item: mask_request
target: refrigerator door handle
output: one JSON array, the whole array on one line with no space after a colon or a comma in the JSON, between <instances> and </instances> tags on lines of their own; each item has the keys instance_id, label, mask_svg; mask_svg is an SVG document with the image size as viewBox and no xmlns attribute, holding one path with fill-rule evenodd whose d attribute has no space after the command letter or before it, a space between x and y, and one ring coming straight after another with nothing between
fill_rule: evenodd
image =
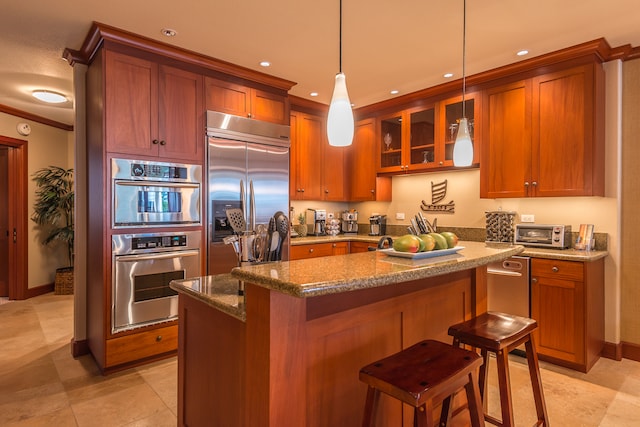
<instances>
[{"instance_id":1,"label":"refrigerator door handle","mask_svg":"<svg viewBox=\"0 0 640 427\"><path fill-rule=\"evenodd\" d=\"M247 216L246 213L246 201L244 185L244 181L240 179L240 202L243 215L246 221Z\"/></svg>"},{"instance_id":2,"label":"refrigerator door handle","mask_svg":"<svg viewBox=\"0 0 640 427\"><path fill-rule=\"evenodd\" d=\"M253 231L255 230L256 214L255 197L253 185L253 181L251 179L249 182L249 195L250 199L249 204L249 230Z\"/></svg>"}]
</instances>

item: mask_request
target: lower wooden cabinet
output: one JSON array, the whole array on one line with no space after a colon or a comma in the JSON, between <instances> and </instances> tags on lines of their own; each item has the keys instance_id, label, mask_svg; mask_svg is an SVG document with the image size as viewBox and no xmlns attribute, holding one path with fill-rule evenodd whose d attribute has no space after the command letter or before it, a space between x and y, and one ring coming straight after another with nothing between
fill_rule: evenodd
<instances>
[{"instance_id":1,"label":"lower wooden cabinet","mask_svg":"<svg viewBox=\"0 0 640 427\"><path fill-rule=\"evenodd\" d=\"M310 244L291 246L290 251L290 260L295 260L327 256L340 255L344 255L349 253L349 242L345 241L339 242L324 243L314 244Z\"/></svg>"},{"instance_id":2,"label":"lower wooden cabinet","mask_svg":"<svg viewBox=\"0 0 640 427\"><path fill-rule=\"evenodd\" d=\"M129 335L106 340L106 368L117 366L154 357L160 358L164 355L177 352L178 344L178 324L149 330Z\"/></svg>"},{"instance_id":3,"label":"lower wooden cabinet","mask_svg":"<svg viewBox=\"0 0 640 427\"><path fill-rule=\"evenodd\" d=\"M582 371L587 372L599 358L604 345L604 259L591 262L582 262L532 258L531 263L531 317L538 321L538 328L534 334L538 354L541 359Z\"/></svg>"},{"instance_id":4,"label":"lower wooden cabinet","mask_svg":"<svg viewBox=\"0 0 640 427\"><path fill-rule=\"evenodd\" d=\"M350 253L368 252L370 247L376 248L376 243L367 242L355 241L351 241L350 244Z\"/></svg>"}]
</instances>

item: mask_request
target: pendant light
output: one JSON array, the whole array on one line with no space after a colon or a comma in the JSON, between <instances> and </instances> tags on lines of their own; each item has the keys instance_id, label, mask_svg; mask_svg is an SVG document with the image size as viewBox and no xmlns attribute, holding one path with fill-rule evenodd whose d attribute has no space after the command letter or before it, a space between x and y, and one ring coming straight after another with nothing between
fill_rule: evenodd
<instances>
[{"instance_id":1,"label":"pendant light","mask_svg":"<svg viewBox=\"0 0 640 427\"><path fill-rule=\"evenodd\" d=\"M466 87L465 59L466 53L466 0L463 0L463 47L462 51L463 55L462 70L462 80L463 84L462 99L462 118L459 120L458 129L453 151L453 162L455 167L462 167L471 166L473 159L473 146L470 135L466 113L465 97Z\"/></svg>"},{"instance_id":2,"label":"pendant light","mask_svg":"<svg viewBox=\"0 0 640 427\"><path fill-rule=\"evenodd\" d=\"M342 0L340 0L340 22L339 45L339 72L335 77L335 85L328 114L327 123L327 132L329 144L333 146L348 146L352 144L354 133L354 119L350 101L348 95L346 85L346 78L342 70Z\"/></svg>"}]
</instances>

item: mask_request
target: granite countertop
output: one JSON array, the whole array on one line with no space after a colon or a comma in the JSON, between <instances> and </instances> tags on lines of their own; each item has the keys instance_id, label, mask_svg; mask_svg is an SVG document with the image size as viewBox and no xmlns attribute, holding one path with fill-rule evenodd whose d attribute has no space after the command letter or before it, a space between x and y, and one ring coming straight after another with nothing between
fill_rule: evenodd
<instances>
[{"instance_id":1,"label":"granite countertop","mask_svg":"<svg viewBox=\"0 0 640 427\"><path fill-rule=\"evenodd\" d=\"M588 262L603 258L608 255L608 251L604 250L594 250L590 251L578 250L572 248L566 249L553 249L529 247L525 247L524 251L519 255L539 258ZM311 236L291 238L291 246L310 244L326 243L344 241L358 241L369 242L376 245L382 236L372 236L361 234L339 234L336 236ZM508 247L512 245L507 244L494 244L498 246L502 245ZM398 236L390 236L394 239ZM485 242L476 242L480 244Z\"/></svg>"},{"instance_id":2,"label":"granite countertop","mask_svg":"<svg viewBox=\"0 0 640 427\"><path fill-rule=\"evenodd\" d=\"M220 274L220 275L191 278L180 280L173 280L169 286L174 290L189 295L242 321L246 321L246 315L244 303L244 296L239 295L239 291L240 281L229 274Z\"/></svg>"},{"instance_id":3,"label":"granite countertop","mask_svg":"<svg viewBox=\"0 0 640 427\"><path fill-rule=\"evenodd\" d=\"M459 242L464 248L453 254L418 260L402 258L387 255L379 251L307 259L285 262L279 262L234 268L231 273L236 278L287 294L298 297L313 297L387 285L437 276L484 265L494 261L499 261L522 252L523 247L516 245L505 246L501 245L497 247L478 242Z\"/></svg>"}]
</instances>

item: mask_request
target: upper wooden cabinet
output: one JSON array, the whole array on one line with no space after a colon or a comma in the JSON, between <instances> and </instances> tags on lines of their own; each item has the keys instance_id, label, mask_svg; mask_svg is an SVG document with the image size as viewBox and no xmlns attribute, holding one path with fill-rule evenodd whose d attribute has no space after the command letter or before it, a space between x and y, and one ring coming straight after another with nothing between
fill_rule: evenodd
<instances>
[{"instance_id":1,"label":"upper wooden cabinet","mask_svg":"<svg viewBox=\"0 0 640 427\"><path fill-rule=\"evenodd\" d=\"M346 148L329 146L326 136L326 120L324 116L292 111L290 120L291 132L290 171L290 199L295 200L312 200L343 201L347 199L345 188L345 172Z\"/></svg>"},{"instance_id":2,"label":"upper wooden cabinet","mask_svg":"<svg viewBox=\"0 0 640 427\"><path fill-rule=\"evenodd\" d=\"M206 109L250 118L282 124L289 124L289 105L287 96L269 92L238 84L205 76Z\"/></svg>"},{"instance_id":3,"label":"upper wooden cabinet","mask_svg":"<svg viewBox=\"0 0 640 427\"><path fill-rule=\"evenodd\" d=\"M352 145L349 150L348 166L349 201L359 202L360 201L390 201L392 196L392 191L391 178L387 176L377 176L376 165L377 152L376 147L376 123L375 119L370 118L357 121L355 125L354 140Z\"/></svg>"},{"instance_id":4,"label":"upper wooden cabinet","mask_svg":"<svg viewBox=\"0 0 640 427\"><path fill-rule=\"evenodd\" d=\"M604 196L604 74L601 64L587 64L489 88L483 95L483 149L481 163L481 198L491 198L563 196Z\"/></svg>"},{"instance_id":5,"label":"upper wooden cabinet","mask_svg":"<svg viewBox=\"0 0 640 427\"><path fill-rule=\"evenodd\" d=\"M202 76L197 74L151 61L107 50L105 54L105 132L107 152L144 156L157 156L169 160L175 159L198 162L202 162L204 154L204 116L202 82Z\"/></svg>"},{"instance_id":6,"label":"upper wooden cabinet","mask_svg":"<svg viewBox=\"0 0 640 427\"><path fill-rule=\"evenodd\" d=\"M449 168L453 167L453 145L457 133L458 121L463 116L462 97L460 96L428 104L424 107L406 109L394 114L379 117L378 151L379 155L378 164L378 173L403 173L422 172L435 169ZM469 119L471 136L475 146L475 128L479 95L475 92L465 95L465 115ZM479 160L478 147L474 148L474 164Z\"/></svg>"}]
</instances>

